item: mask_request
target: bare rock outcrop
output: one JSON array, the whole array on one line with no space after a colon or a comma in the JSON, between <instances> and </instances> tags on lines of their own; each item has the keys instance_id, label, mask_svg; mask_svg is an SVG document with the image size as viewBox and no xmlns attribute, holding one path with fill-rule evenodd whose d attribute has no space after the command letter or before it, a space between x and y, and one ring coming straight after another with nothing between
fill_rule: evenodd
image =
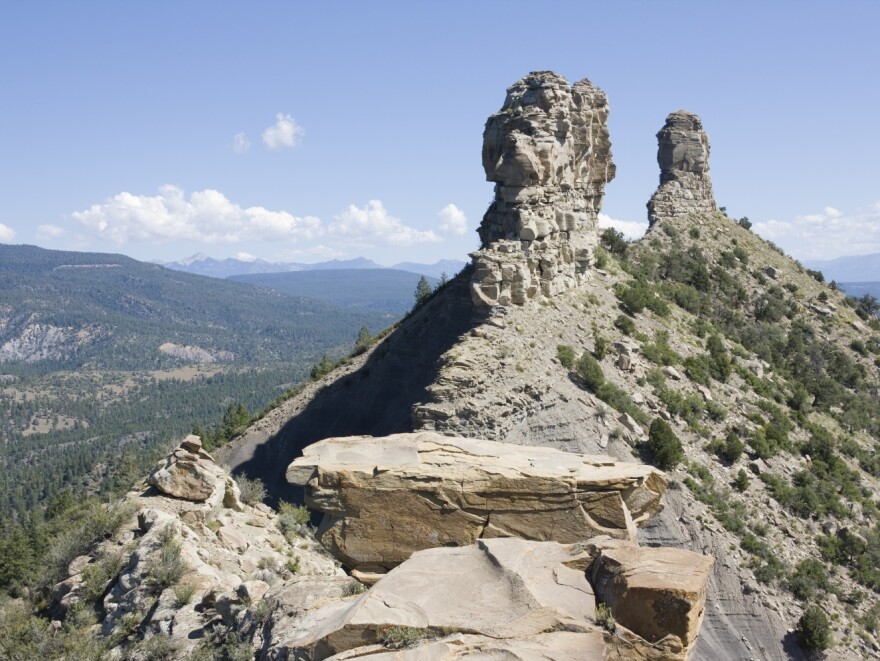
<instances>
[{"instance_id":1,"label":"bare rock outcrop","mask_svg":"<svg viewBox=\"0 0 880 661\"><path fill-rule=\"evenodd\" d=\"M148 476L148 482L164 494L192 501L204 501L209 499L215 491L221 471L216 465L211 455L204 450L199 436L189 435L182 444L163 460L159 462L158 467Z\"/></svg>"},{"instance_id":2,"label":"bare rock outcrop","mask_svg":"<svg viewBox=\"0 0 880 661\"><path fill-rule=\"evenodd\" d=\"M640 547L636 544L618 540L608 540L596 544L598 552L592 567L592 583L600 600L611 607L615 620L649 641L655 642L671 634L676 636L688 647L695 641L705 613L706 587L714 558L677 548Z\"/></svg>"},{"instance_id":3,"label":"bare rock outcrop","mask_svg":"<svg viewBox=\"0 0 880 661\"><path fill-rule=\"evenodd\" d=\"M339 587L336 596L358 584L346 575L304 527L299 532L279 525L279 517L263 503L250 505L241 501L235 481L209 458L197 436L190 436L164 461L173 467L183 462L198 463L201 477L194 498L165 493L142 482L119 505L127 519L119 531L70 563L68 578L52 587L53 613L62 618L78 605L96 609L100 633L119 642L107 659L155 658L139 651L153 637L159 637L168 655L162 658L184 659L223 626L242 631L253 625L254 609L269 612L281 601L283 581L326 583ZM267 591L270 585L277 586L274 592Z\"/></svg>"},{"instance_id":4,"label":"bare rock outcrop","mask_svg":"<svg viewBox=\"0 0 880 661\"><path fill-rule=\"evenodd\" d=\"M606 94L585 79L570 86L566 79L552 72L533 72L508 88L503 108L488 119L484 132L482 158L487 180L495 182L495 199L487 211L479 229L481 249L472 255L475 271L472 280L472 298L477 306L520 304L539 295L549 296L577 285L585 276L598 240L596 225L605 185L615 174L607 125L608 107Z\"/></svg>"},{"instance_id":5,"label":"bare rock outcrop","mask_svg":"<svg viewBox=\"0 0 880 661\"><path fill-rule=\"evenodd\" d=\"M660 185L648 203L649 223L653 226L657 221L695 213L706 213L717 211L709 171L709 142L700 118L695 114L680 110L667 115L665 126L658 132L658 163L660 167Z\"/></svg>"},{"instance_id":6,"label":"bare rock outcrop","mask_svg":"<svg viewBox=\"0 0 880 661\"><path fill-rule=\"evenodd\" d=\"M662 508L660 500L666 485L662 472L648 465L619 462L607 456L566 453L551 448L520 446L491 441L445 436L428 431L380 438L366 437L333 438L311 445L288 467L288 481L306 487L306 503L326 514L317 537L345 565L372 573L396 566L416 551L439 546L464 546L482 538L507 537L575 543L601 534L634 541L637 525Z\"/></svg>"},{"instance_id":7,"label":"bare rock outcrop","mask_svg":"<svg viewBox=\"0 0 880 661\"><path fill-rule=\"evenodd\" d=\"M603 660L608 659L684 659L687 651L675 635L658 642L649 642L620 626L613 636L595 622L595 596L584 569L593 561L588 544L568 545L512 539L486 539L465 547L428 549L415 554L360 597L331 603L306 615L285 645L289 658L331 659L457 659L482 654L482 658L523 658ZM394 643L394 635L405 636L408 650L391 654L383 644Z\"/></svg>"}]
</instances>

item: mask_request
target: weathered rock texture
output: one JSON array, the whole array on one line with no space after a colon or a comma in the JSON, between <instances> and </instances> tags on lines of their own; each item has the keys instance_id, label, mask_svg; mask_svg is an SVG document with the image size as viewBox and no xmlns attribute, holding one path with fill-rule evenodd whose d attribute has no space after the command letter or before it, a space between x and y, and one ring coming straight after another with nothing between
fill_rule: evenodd
<instances>
[{"instance_id":1,"label":"weathered rock texture","mask_svg":"<svg viewBox=\"0 0 880 661\"><path fill-rule=\"evenodd\" d=\"M604 660L609 659L676 659L685 657L686 649L674 635L654 644L620 626L613 637L595 623L595 596L584 572L593 559L588 544L568 545L512 539L486 539L466 547L429 549L415 554L359 598L331 603L307 614L286 644L290 658L450 659L483 655L478 658L520 658ZM398 656L379 645L393 628L404 628L410 635L412 647Z\"/></svg>"},{"instance_id":2,"label":"weathered rock texture","mask_svg":"<svg viewBox=\"0 0 880 661\"><path fill-rule=\"evenodd\" d=\"M510 87L503 108L489 118L485 126L482 159L488 181L495 182L495 198L485 215L479 229L481 249L472 255L475 269L472 281L472 298L477 306L520 304L539 295L549 296L577 285L585 276L598 240L596 225L605 185L615 174L607 128L608 106L606 94L584 79L570 87L566 79L551 72L533 72Z\"/></svg>"},{"instance_id":3,"label":"weathered rock texture","mask_svg":"<svg viewBox=\"0 0 880 661\"><path fill-rule=\"evenodd\" d=\"M192 501L205 501L211 497L218 482L218 475L223 472L216 467L210 454L203 450L199 436L189 435L179 448L175 449L167 458L159 462L158 467L148 476L148 482L164 494ZM231 484L231 478L227 478Z\"/></svg>"},{"instance_id":4,"label":"weathered rock texture","mask_svg":"<svg viewBox=\"0 0 880 661\"><path fill-rule=\"evenodd\" d=\"M696 638L704 616L707 582L714 561L712 557L677 548L641 548L635 544L618 540L608 540L597 544L598 553L592 567L592 583L599 598L612 609L615 620L649 641L656 642L671 634L678 637L685 645L690 646Z\"/></svg>"},{"instance_id":5,"label":"weathered rock texture","mask_svg":"<svg viewBox=\"0 0 880 661\"><path fill-rule=\"evenodd\" d=\"M575 543L600 534L634 541L637 525L662 508L659 500L666 486L662 473L649 465L618 462L609 457L572 454L548 448L518 446L490 441L450 437L429 431L381 438L359 437L329 439L310 446L288 468L288 480L306 487L306 503L326 515L318 533L319 540L341 561L352 568L368 566L367 571L394 567L416 551L439 546L464 546L482 538L507 537Z\"/></svg>"},{"instance_id":6,"label":"weathered rock texture","mask_svg":"<svg viewBox=\"0 0 880 661\"><path fill-rule=\"evenodd\" d=\"M648 203L650 226L660 220L696 213L715 212L717 208L713 193L709 171L709 142L699 117L695 114L680 110L669 114L664 126L657 135L658 141L658 162L661 171L659 187Z\"/></svg>"},{"instance_id":7,"label":"weathered rock texture","mask_svg":"<svg viewBox=\"0 0 880 661\"><path fill-rule=\"evenodd\" d=\"M189 436L167 461L180 464L179 453L199 453L199 468L211 489L208 499L195 490L192 498L165 495L157 488L149 488L143 483L125 497L121 506L132 514L119 532L70 564L69 577L52 588L53 612L60 617L76 606L82 607L99 594L96 604L101 634L121 641L107 659L155 658L137 651L141 643L126 638L134 622L139 638L162 637L171 652L166 658L184 659L222 625L253 634L255 609L282 608L289 594L280 589L285 579L301 585L309 581L327 585L325 592L338 598L358 584L346 576L322 547L311 538L304 525L299 532L288 530L286 536L279 528L277 515L263 503L252 506L241 502L236 484L225 471L208 459L197 436ZM173 548L183 567L181 576L173 581L160 582L160 570L168 566L169 548ZM183 604L178 594L181 589L192 594ZM320 594L320 590L313 590L310 599ZM96 578L101 577L102 583L95 588ZM279 586L267 593L270 584Z\"/></svg>"}]
</instances>

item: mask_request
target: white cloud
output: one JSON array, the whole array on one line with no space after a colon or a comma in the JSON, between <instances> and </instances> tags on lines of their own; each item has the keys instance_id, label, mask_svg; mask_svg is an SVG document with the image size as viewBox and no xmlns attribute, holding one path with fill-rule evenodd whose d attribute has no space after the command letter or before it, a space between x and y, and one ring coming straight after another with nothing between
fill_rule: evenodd
<instances>
[{"instance_id":1,"label":"white cloud","mask_svg":"<svg viewBox=\"0 0 880 661\"><path fill-rule=\"evenodd\" d=\"M352 205L336 217L328 229L331 235L344 240L363 242L367 245L381 244L385 245L404 246L421 243L438 242L442 240L433 230L423 231L404 225L401 220L389 214L380 200L369 200L366 206L362 208Z\"/></svg>"},{"instance_id":2,"label":"white cloud","mask_svg":"<svg viewBox=\"0 0 880 661\"><path fill-rule=\"evenodd\" d=\"M210 189L193 192L187 201L184 191L174 185L164 185L156 196L143 196L122 192L100 204L95 204L85 210L72 213L72 218L93 234L120 244L131 242L145 242L160 243L172 240L190 240L211 243L234 243L244 240L257 240L270 241L312 239L323 234L320 219L311 216L297 217L285 211L273 211L258 206L244 208L232 202L218 191Z\"/></svg>"},{"instance_id":3,"label":"white cloud","mask_svg":"<svg viewBox=\"0 0 880 661\"><path fill-rule=\"evenodd\" d=\"M236 134L233 138L232 147L233 152L237 154L244 154L250 149L251 143L244 132Z\"/></svg>"},{"instance_id":4,"label":"white cloud","mask_svg":"<svg viewBox=\"0 0 880 661\"><path fill-rule=\"evenodd\" d=\"M773 219L753 223L752 230L764 238L774 242L798 259L814 259L825 260L843 256L880 252L880 201L865 208L859 208L851 213L845 213L831 206L825 207L822 212L798 216L791 220L780 221Z\"/></svg>"},{"instance_id":5,"label":"white cloud","mask_svg":"<svg viewBox=\"0 0 880 661\"><path fill-rule=\"evenodd\" d=\"M11 228L1 223L0 224L0 243L11 243L17 233Z\"/></svg>"},{"instance_id":6,"label":"white cloud","mask_svg":"<svg viewBox=\"0 0 880 661\"><path fill-rule=\"evenodd\" d=\"M320 244L314 246L298 249L290 249L282 252L273 257L273 261L304 261L308 262L317 261L322 261L349 256L347 253L336 248Z\"/></svg>"},{"instance_id":7,"label":"white cloud","mask_svg":"<svg viewBox=\"0 0 880 661\"><path fill-rule=\"evenodd\" d=\"M605 214L599 212L598 217L598 226L601 228L613 228L622 233L628 239L633 240L641 238L645 233L648 228L647 223L638 221L629 221L616 219L612 218Z\"/></svg>"},{"instance_id":8,"label":"white cloud","mask_svg":"<svg viewBox=\"0 0 880 661\"><path fill-rule=\"evenodd\" d=\"M275 124L267 128L262 134L262 140L264 145L271 150L278 150L284 148L293 148L297 146L305 132L303 128L297 124L292 116L288 114L277 113Z\"/></svg>"},{"instance_id":9,"label":"white cloud","mask_svg":"<svg viewBox=\"0 0 880 661\"><path fill-rule=\"evenodd\" d=\"M445 233L459 236L464 235L467 231L467 219L464 213L455 205L450 203L438 213L440 220L440 230Z\"/></svg>"},{"instance_id":10,"label":"white cloud","mask_svg":"<svg viewBox=\"0 0 880 661\"><path fill-rule=\"evenodd\" d=\"M65 234L65 230L61 227L49 224L38 225L35 235L37 239L48 240L58 238Z\"/></svg>"}]
</instances>

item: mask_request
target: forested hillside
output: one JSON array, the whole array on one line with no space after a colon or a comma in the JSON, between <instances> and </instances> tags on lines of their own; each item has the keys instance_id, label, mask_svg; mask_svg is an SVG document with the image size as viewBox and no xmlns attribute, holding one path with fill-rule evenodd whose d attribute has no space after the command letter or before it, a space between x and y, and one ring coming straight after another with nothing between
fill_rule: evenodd
<instances>
[{"instance_id":1,"label":"forested hillside","mask_svg":"<svg viewBox=\"0 0 880 661\"><path fill-rule=\"evenodd\" d=\"M0 363L42 363L44 370L85 366L106 369L153 369L181 364L179 359L158 349L166 343L202 349L219 362L246 363L299 360L305 355L318 355L328 348L351 343L361 324L376 329L387 326L394 318L389 313L372 310L339 310L330 304L282 295L273 291L242 283L224 281L173 271L118 255L51 251L31 246L4 246L0 246Z\"/></svg>"},{"instance_id":2,"label":"forested hillside","mask_svg":"<svg viewBox=\"0 0 880 661\"><path fill-rule=\"evenodd\" d=\"M260 286L181 273L119 255L52 251L30 246L0 246L0 518L20 517L61 490L95 493L128 483L143 472L166 445L197 427L220 427L224 414L233 410L243 422L309 375L312 365L349 352L359 337L389 326L399 316L383 308L344 309L321 301L281 294ZM416 280L406 291L411 305Z\"/></svg>"}]
</instances>

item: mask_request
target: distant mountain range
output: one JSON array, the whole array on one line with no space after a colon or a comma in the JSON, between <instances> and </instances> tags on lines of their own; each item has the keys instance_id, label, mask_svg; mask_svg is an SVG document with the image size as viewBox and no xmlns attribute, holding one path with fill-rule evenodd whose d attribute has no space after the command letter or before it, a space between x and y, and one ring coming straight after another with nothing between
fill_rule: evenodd
<instances>
[{"instance_id":1,"label":"distant mountain range","mask_svg":"<svg viewBox=\"0 0 880 661\"><path fill-rule=\"evenodd\" d=\"M229 280L267 287L289 296L320 300L344 310L381 311L390 311L401 315L413 307L415 289L421 277L417 272L386 268L356 269L335 268L319 270L248 274L230 276ZM432 286L436 285L438 279L425 275Z\"/></svg>"},{"instance_id":2,"label":"distant mountain range","mask_svg":"<svg viewBox=\"0 0 880 661\"><path fill-rule=\"evenodd\" d=\"M47 250L33 246L0 245L0 364L44 364L71 369L86 365L107 369L152 369L180 363L210 360L240 364L310 360L325 351L338 350L352 345L359 327L366 324L374 332L397 320L401 309L376 306L342 309L317 295L318 300L287 295L266 288L228 280L216 280L137 261L122 255ZM401 292L412 306L414 286L407 282Z\"/></svg>"},{"instance_id":3,"label":"distant mountain range","mask_svg":"<svg viewBox=\"0 0 880 661\"><path fill-rule=\"evenodd\" d=\"M332 260L311 264L292 262L287 263L271 262L263 259L243 260L233 258L215 259L201 252L188 258L170 262L154 261L158 264L174 270L217 278L225 278L241 275L326 270L342 270L391 269L410 272L439 279L443 273L450 277L463 268L466 262L458 260L440 260L433 264L425 264L410 262L404 262L386 267L366 258L360 257L347 260Z\"/></svg>"},{"instance_id":4,"label":"distant mountain range","mask_svg":"<svg viewBox=\"0 0 880 661\"><path fill-rule=\"evenodd\" d=\"M811 260L802 262L806 267L821 271L827 281L835 280L839 283L844 282L850 283L875 282L880 281L880 253L873 253L864 255L844 256L830 260Z\"/></svg>"},{"instance_id":5,"label":"distant mountain range","mask_svg":"<svg viewBox=\"0 0 880 661\"><path fill-rule=\"evenodd\" d=\"M857 298L861 298L866 295L870 295L879 300L880 300L880 281L861 282L839 283L840 289L850 296Z\"/></svg>"}]
</instances>

